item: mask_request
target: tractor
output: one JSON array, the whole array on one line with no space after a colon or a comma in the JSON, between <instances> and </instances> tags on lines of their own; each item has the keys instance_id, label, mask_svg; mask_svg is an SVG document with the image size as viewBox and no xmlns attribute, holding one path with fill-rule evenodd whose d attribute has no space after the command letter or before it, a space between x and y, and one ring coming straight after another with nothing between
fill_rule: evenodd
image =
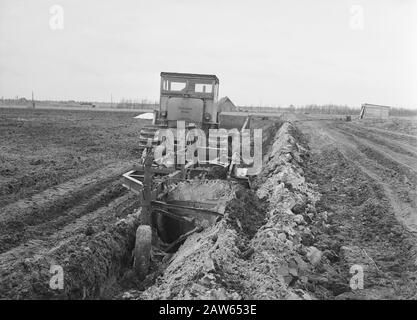
<instances>
[{"instance_id":1,"label":"tractor","mask_svg":"<svg viewBox=\"0 0 417 320\"><path fill-rule=\"evenodd\" d=\"M219 127L218 118L218 99L219 79L214 75L162 72L160 86L160 99L159 110L155 110L152 125L146 126L140 130L139 145L139 150L141 151L147 148L150 138L154 146L160 143L155 137L155 133L162 128L171 128L175 134L178 121L184 121L187 129L195 127L202 129L206 132L210 129L215 129Z\"/></svg>"},{"instance_id":2,"label":"tractor","mask_svg":"<svg viewBox=\"0 0 417 320\"><path fill-rule=\"evenodd\" d=\"M203 222L208 222L212 223L221 217L223 213L218 203L199 201L169 201L167 196L170 187L181 181L192 179L206 179L213 176L220 179L234 179L244 183L248 181L245 170L235 164L234 155L230 151L231 142L228 136L216 137L214 142L209 138L205 145L197 145L196 139L180 144L180 136L194 129L200 129L208 135L209 129L219 129L219 108L218 103L219 79L215 75L161 72L159 109L154 111L154 116L151 124L143 127L140 131L139 138L139 149L141 153L139 164L123 175L123 185L127 188L141 197L142 207L142 214L141 225L137 228L135 247L133 251L134 261L134 267L139 278L143 279L147 274L150 261L152 244L157 234L159 246L164 252L172 252L192 233L202 229ZM189 151L194 145L195 150L204 148L210 155L215 154L214 158L200 158L196 161L178 163L177 158L180 151ZM169 129L173 138L173 149L166 148L166 142L157 134L164 129ZM246 118L241 129L247 128L250 124L250 117ZM164 162L163 159L174 154L173 163ZM155 159L158 148L160 157Z\"/></svg>"}]
</instances>

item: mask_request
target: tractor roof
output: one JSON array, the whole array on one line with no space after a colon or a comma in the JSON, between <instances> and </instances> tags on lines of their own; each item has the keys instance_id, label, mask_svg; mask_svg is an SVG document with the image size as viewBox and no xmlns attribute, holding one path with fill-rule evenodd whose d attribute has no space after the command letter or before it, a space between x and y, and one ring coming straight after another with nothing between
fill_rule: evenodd
<instances>
[{"instance_id":1,"label":"tractor roof","mask_svg":"<svg viewBox=\"0 0 417 320\"><path fill-rule=\"evenodd\" d=\"M219 80L216 75L202 74L184 73L179 73L165 72L161 72L161 77L169 76L170 77L187 78L204 79L208 79L215 80L218 84Z\"/></svg>"}]
</instances>

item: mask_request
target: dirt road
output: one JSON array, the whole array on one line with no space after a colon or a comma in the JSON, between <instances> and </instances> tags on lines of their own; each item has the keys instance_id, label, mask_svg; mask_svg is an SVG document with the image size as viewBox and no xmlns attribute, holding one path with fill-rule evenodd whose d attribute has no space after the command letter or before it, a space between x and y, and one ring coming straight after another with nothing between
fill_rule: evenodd
<instances>
[{"instance_id":1,"label":"dirt road","mask_svg":"<svg viewBox=\"0 0 417 320\"><path fill-rule=\"evenodd\" d=\"M318 204L318 210L326 210L329 214L329 223L316 228L315 235L322 249L330 252L332 264L324 267L321 271L328 281L323 287L323 291L316 293L318 297L329 298L334 297L352 299L404 298L416 298L417 256L416 244L417 224L417 136L366 126L359 122L325 121L308 121L296 123L303 133L311 149L311 157L306 169L306 179L317 185L322 198ZM339 283L348 283L352 276L349 271L353 265L365 265L364 290L339 295Z\"/></svg>"}]
</instances>

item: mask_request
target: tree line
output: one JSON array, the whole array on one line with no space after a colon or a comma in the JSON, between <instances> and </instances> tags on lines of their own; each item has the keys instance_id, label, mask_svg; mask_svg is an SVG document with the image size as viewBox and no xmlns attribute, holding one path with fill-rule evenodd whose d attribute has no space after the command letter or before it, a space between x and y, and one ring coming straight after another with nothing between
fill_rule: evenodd
<instances>
[{"instance_id":1,"label":"tree line","mask_svg":"<svg viewBox=\"0 0 417 320\"><path fill-rule=\"evenodd\" d=\"M238 111L244 111L272 113L290 112L310 114L323 114L346 115L358 115L360 112L360 108L356 107L352 107L345 105L326 104L324 105L310 104L308 105L300 106L296 106L292 105L284 107L268 107L246 106L242 106L238 107ZM417 109L411 109L395 107L391 107L389 112L390 116L403 116L410 117L417 116Z\"/></svg>"}]
</instances>

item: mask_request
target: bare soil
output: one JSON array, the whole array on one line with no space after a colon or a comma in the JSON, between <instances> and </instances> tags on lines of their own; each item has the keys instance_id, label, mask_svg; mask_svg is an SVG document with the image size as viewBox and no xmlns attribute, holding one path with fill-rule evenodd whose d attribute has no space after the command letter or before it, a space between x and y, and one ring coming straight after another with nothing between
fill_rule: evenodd
<instances>
[{"instance_id":1,"label":"bare soil","mask_svg":"<svg viewBox=\"0 0 417 320\"><path fill-rule=\"evenodd\" d=\"M387 131L378 121L374 127L372 122L310 121L297 124L308 140L311 157L305 168L307 180L316 185L323 198L316 205L317 211L326 212L329 217L327 223L316 226L313 230L317 247L325 252L329 262L320 266L315 276L310 279L309 288L318 298L357 299L416 299L417 287L417 252L416 248L417 214L416 194L417 182L417 165L415 149L415 138L408 134L405 139L403 133ZM349 281L353 275L348 272L353 265L364 265L364 290L350 291Z\"/></svg>"},{"instance_id":2,"label":"bare soil","mask_svg":"<svg viewBox=\"0 0 417 320\"><path fill-rule=\"evenodd\" d=\"M139 156L136 148L138 133L144 122L133 118L138 113L55 110L8 109L1 108L0 113L0 133L2 137L0 150L0 298L45 298L49 297L82 298L93 298L107 296L107 289L102 287L114 277L120 277L124 271L119 268L124 265L129 266L130 252L134 239L134 224L125 227L115 226L116 221L126 217L139 207L138 199L122 188L120 175L129 170ZM50 277L49 270L51 263L62 265L67 272L65 293L51 293L48 287Z\"/></svg>"},{"instance_id":3,"label":"bare soil","mask_svg":"<svg viewBox=\"0 0 417 320\"><path fill-rule=\"evenodd\" d=\"M67 181L93 172L117 161L133 160L138 158L136 147L138 132L145 122L133 118L137 113L54 110L10 109L0 108L0 136L2 137L0 145L0 207L37 193Z\"/></svg>"},{"instance_id":4,"label":"bare soil","mask_svg":"<svg viewBox=\"0 0 417 320\"><path fill-rule=\"evenodd\" d=\"M417 299L417 126L414 120L391 119L385 122L372 120L350 122L323 120L296 121L297 130L291 127L275 142L272 138L283 122L279 119L269 120L260 118L253 122L253 127L264 129L264 169L252 183L253 191L236 184L233 198L228 202L224 221L201 233L197 233L188 239L177 253L171 256L154 249L150 274L144 282L138 281L131 270L135 230L140 221L139 199L121 187L120 175L128 170L139 156L137 146L138 133L144 122L133 118L136 113L56 110L2 109L0 114L0 162L0 298L21 299L52 298L87 299L122 297L123 291L133 289L136 297L239 298L400 299ZM65 273L65 289L60 291L49 290L50 268L54 264L63 266ZM364 266L364 289L353 291L349 285L352 265ZM324 254L318 265L310 263L306 249L313 245ZM286 119L303 120L301 115L290 114Z\"/></svg>"}]
</instances>

